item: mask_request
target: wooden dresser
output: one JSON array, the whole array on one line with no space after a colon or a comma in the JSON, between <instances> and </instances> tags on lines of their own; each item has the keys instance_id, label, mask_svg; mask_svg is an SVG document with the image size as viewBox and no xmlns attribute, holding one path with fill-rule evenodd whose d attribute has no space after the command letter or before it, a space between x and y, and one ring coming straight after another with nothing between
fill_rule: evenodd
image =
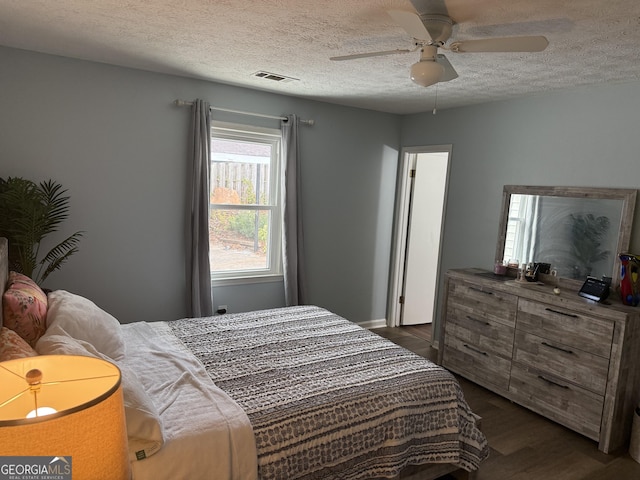
<instances>
[{"instance_id":1,"label":"wooden dresser","mask_svg":"<svg viewBox=\"0 0 640 480\"><path fill-rule=\"evenodd\" d=\"M607 453L626 447L629 438L634 409L640 399L640 307L626 307L613 297L610 305L601 305L577 296L578 287L562 285L560 295L554 294L552 285L525 284L478 269L450 270L446 275L443 317L440 323L439 363L448 369L486 388L598 442L600 450Z\"/></svg>"}]
</instances>

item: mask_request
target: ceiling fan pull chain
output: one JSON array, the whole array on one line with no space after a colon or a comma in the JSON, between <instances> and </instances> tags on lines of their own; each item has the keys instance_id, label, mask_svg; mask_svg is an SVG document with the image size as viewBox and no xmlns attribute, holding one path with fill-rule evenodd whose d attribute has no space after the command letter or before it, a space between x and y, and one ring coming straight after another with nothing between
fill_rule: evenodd
<instances>
[{"instance_id":1,"label":"ceiling fan pull chain","mask_svg":"<svg viewBox=\"0 0 640 480\"><path fill-rule=\"evenodd\" d=\"M438 91L438 85L436 82L435 87L435 92L434 107L432 113L434 115L436 115L437 111L437 107Z\"/></svg>"}]
</instances>

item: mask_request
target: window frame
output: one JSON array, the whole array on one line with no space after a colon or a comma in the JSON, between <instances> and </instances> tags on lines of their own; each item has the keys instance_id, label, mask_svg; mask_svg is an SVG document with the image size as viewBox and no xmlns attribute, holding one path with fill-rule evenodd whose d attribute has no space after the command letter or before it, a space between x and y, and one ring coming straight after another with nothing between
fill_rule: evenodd
<instances>
[{"instance_id":1,"label":"window frame","mask_svg":"<svg viewBox=\"0 0 640 480\"><path fill-rule=\"evenodd\" d=\"M268 204L264 205L256 204L247 205L243 204L218 204L210 203L210 211L219 210L225 210L252 211L257 210L270 212L269 239L267 253L267 267L258 269L234 270L229 270L222 272L211 271L212 286L279 281L283 276L282 253L282 207L281 174L282 163L281 147L282 135L280 129L216 121L212 121L211 125L212 155L211 163L213 163L213 139L261 143L271 146L271 157L269 171L269 184L270 198Z\"/></svg>"}]
</instances>

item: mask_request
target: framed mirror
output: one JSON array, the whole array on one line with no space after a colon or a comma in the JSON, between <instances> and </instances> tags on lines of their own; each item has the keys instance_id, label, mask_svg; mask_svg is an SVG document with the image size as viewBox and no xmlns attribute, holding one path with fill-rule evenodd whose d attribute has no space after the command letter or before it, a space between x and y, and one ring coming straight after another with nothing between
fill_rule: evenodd
<instances>
[{"instance_id":1,"label":"framed mirror","mask_svg":"<svg viewBox=\"0 0 640 480\"><path fill-rule=\"evenodd\" d=\"M620 266L619 253L627 252L629 245L637 192L635 189L528 186L505 185L503 190L502 207L495 261L511 265L534 262L549 263L559 278L583 282L587 276L602 277L612 277L613 286L618 285Z\"/></svg>"}]
</instances>

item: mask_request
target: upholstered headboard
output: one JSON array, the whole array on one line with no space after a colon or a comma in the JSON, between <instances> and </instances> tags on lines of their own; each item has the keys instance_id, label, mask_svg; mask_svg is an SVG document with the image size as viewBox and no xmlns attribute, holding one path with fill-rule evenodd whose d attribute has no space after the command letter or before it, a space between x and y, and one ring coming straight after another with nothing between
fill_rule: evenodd
<instances>
[{"instance_id":1,"label":"upholstered headboard","mask_svg":"<svg viewBox=\"0 0 640 480\"><path fill-rule=\"evenodd\" d=\"M8 277L8 243L6 238L0 237L0 299L5 290ZM2 313L2 308L0 304L0 328L3 324Z\"/></svg>"}]
</instances>

